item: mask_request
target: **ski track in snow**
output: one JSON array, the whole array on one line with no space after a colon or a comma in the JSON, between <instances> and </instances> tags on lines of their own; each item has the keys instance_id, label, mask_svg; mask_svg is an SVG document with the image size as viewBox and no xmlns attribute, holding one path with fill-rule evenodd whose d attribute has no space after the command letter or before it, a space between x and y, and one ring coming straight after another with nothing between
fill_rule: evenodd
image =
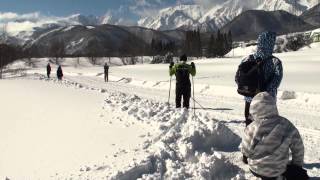
<instances>
[{"instance_id":1,"label":"ski track in snow","mask_svg":"<svg viewBox=\"0 0 320 180\"><path fill-rule=\"evenodd\" d=\"M82 168L81 172L76 172L71 175L60 175L54 176L54 179L65 179L69 178L86 179L133 179L131 178L154 179L172 178L183 179L191 178L220 179L254 179L248 170L247 166L243 166L241 159L241 154L238 149L242 132L244 127L243 120L243 108L244 102L239 100L239 98L218 96L211 96L207 94L200 94L195 98L208 109L204 110L200 108L196 109L196 117L193 116L193 109L188 112L174 108L166 103L168 92L154 88L143 88L130 84L130 78L123 78L118 82L110 82L106 84L101 77L95 76L80 76L67 76L60 84L70 87L80 88L103 93L106 95L103 107L104 110L113 116L113 120L123 122L127 127L132 123L138 122L147 124L153 132L143 136L146 140L140 149L134 150L139 154L140 151L140 159L133 159L131 164L124 169L114 172L113 168L108 165L98 165L91 167ZM320 177L319 170L320 153L317 146L320 142L320 137L319 122L313 122L320 117L316 110L309 110L310 114L306 115L308 107L298 107L284 101L279 101L279 106L280 112L297 126L304 140L305 146L305 166L308 170L309 175L315 178ZM47 80L44 75L39 74L35 74L24 78L54 82L59 82L55 80ZM169 82L157 82L152 87L158 86L160 84ZM226 168L232 168L231 172L224 172ZM221 143L213 144L224 140L226 144ZM228 149L233 142L233 149ZM204 87L203 93L209 87ZM120 156L124 150L118 152ZM311 121L308 124L302 121ZM224 137L217 136L221 133ZM230 135L231 139L225 138ZM210 150L205 147L212 147ZM150 155L141 155L145 153ZM215 136L219 137L214 140Z\"/></svg>"}]
</instances>

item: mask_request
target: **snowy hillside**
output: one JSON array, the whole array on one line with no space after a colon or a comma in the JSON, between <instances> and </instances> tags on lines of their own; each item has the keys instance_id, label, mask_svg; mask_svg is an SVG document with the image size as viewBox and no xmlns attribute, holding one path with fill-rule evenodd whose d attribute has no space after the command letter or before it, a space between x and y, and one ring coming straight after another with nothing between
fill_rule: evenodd
<instances>
[{"instance_id":1,"label":"snowy hillside","mask_svg":"<svg viewBox=\"0 0 320 180\"><path fill-rule=\"evenodd\" d=\"M153 17L149 17L141 19L138 23L139 26L145 27L158 30L169 30L181 28L196 28L199 26L198 19L202 18L202 13L203 11L200 6L196 5L178 5L180 6L166 8L161 10L157 16Z\"/></svg>"},{"instance_id":2,"label":"snowy hillside","mask_svg":"<svg viewBox=\"0 0 320 180\"><path fill-rule=\"evenodd\" d=\"M57 81L55 77L56 65L52 65L53 70L52 79L45 78L45 69L48 59L33 59L32 63L18 61L5 69L5 79L0 81L1 116L0 125L0 179L84 179L158 179L254 179L247 166L242 163L238 146L244 128L243 115L244 102L242 97L237 94L234 79L235 71L243 56L251 53L255 49L235 49L235 55L222 59L195 60L197 75L195 79L196 116L193 116L193 109L186 111L174 108L174 80L171 94L170 105L167 104L169 83L168 66L145 64L130 66L117 66L121 59L111 58L110 83L103 82L103 67L90 65L87 60L68 58L61 62L65 77L63 81ZM274 54L282 60L285 74L278 96L279 112L297 126L303 138L305 149L305 166L312 179L320 179L320 152L318 144L320 143L320 109L319 54L320 46L318 42L296 52ZM101 60L108 62L108 58Z\"/></svg>"},{"instance_id":3,"label":"snowy hillside","mask_svg":"<svg viewBox=\"0 0 320 180\"><path fill-rule=\"evenodd\" d=\"M268 11L283 10L289 12L293 14L298 15L302 14L303 12L317 4L319 2L316 0L301 0L296 2L297 9L294 8L295 4L293 0L286 1L280 0L273 0L269 1L261 0L254 1L250 0L228 0L223 3L214 5L211 9L207 10L200 8L193 8L197 6L191 5L178 6L176 7L163 9L157 16L149 17L144 17L138 24L145 27L160 30L164 30L173 29L181 27L188 29L191 29L195 27L200 27L204 31L214 31L222 27L233 19L237 16L244 12L248 10L264 10ZM190 16L184 11L191 12L197 16ZM200 19L197 15L199 14L203 14ZM194 21L194 24L190 25L190 21Z\"/></svg>"},{"instance_id":4,"label":"snowy hillside","mask_svg":"<svg viewBox=\"0 0 320 180\"><path fill-rule=\"evenodd\" d=\"M284 10L293 14L299 15L312 7L318 3L318 0L297 0L297 9L294 8L295 6L294 0L269 0L271 1L259 0L255 1L249 0L228 0L220 4L216 4L211 7L204 7L200 5L176 5L162 9L157 13L150 16L144 16L138 20L132 19L133 13L130 9L120 9L119 12L113 11L108 11L105 15L99 16L76 14L65 17L46 16L38 13L33 13L21 15L6 13L3 14L4 17L10 17L9 19L5 19L4 22L0 22L0 24L7 23L9 34L23 39L24 40L30 36L22 38L23 34L25 36L40 28L44 28L49 25L67 26L74 25L99 25L103 24L122 25L136 25L157 30L187 29L194 29L199 27L204 31L214 31L220 28L245 11L250 9L271 11L278 10Z\"/></svg>"}]
</instances>

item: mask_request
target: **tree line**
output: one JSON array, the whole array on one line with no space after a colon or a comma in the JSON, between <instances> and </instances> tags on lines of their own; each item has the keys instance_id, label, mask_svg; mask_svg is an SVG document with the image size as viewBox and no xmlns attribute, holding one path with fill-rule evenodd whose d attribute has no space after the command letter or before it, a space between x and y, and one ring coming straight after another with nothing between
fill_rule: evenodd
<instances>
[{"instance_id":1,"label":"tree line","mask_svg":"<svg viewBox=\"0 0 320 180\"><path fill-rule=\"evenodd\" d=\"M77 53L69 56L66 51L66 43L61 39L50 41L49 45L45 51L36 46L28 47L21 47L4 44L0 44L0 70L9 63L19 58L24 58L31 59L31 57L52 57L57 64L59 63L59 59L65 57L90 57L91 62L95 65L97 57L108 57L112 56L123 57L150 56L154 56L159 55L163 56L169 53L173 54L175 57L185 52L188 56L199 57L222 57L231 50L233 41L231 32L226 33L222 33L219 31L210 35L209 41L204 41L203 33L199 30L185 31L185 40L181 42L152 38L150 44L145 44L134 46L128 46L125 42L117 49L105 51L101 51L103 48L99 39L93 39L89 41L85 49L85 53ZM129 37L126 41L134 44L135 40L133 37Z\"/></svg>"},{"instance_id":2,"label":"tree line","mask_svg":"<svg viewBox=\"0 0 320 180\"><path fill-rule=\"evenodd\" d=\"M219 29L218 32L215 34L211 34L207 50L206 55L206 57L211 57L209 58L216 57L222 57L228 53L232 50L232 45L233 43L231 31L230 31L227 33L221 33Z\"/></svg>"},{"instance_id":3,"label":"tree line","mask_svg":"<svg viewBox=\"0 0 320 180\"><path fill-rule=\"evenodd\" d=\"M178 55L184 53L189 56L198 57L202 57L204 56L209 58L216 57L222 57L231 51L232 49L233 40L231 30L227 33L223 33L219 30L215 33L211 33L210 36L209 41L205 41L202 33L198 30L188 31L185 32L185 39L181 46L178 45L174 42L167 42L162 40L152 39L151 44L151 55L163 55L169 52L173 53L174 55Z\"/></svg>"},{"instance_id":4,"label":"tree line","mask_svg":"<svg viewBox=\"0 0 320 180\"><path fill-rule=\"evenodd\" d=\"M13 62L18 59L23 58L22 51L23 53L22 48L18 47L19 46L15 46L4 44L0 44L0 79L2 79L3 69L5 66Z\"/></svg>"}]
</instances>

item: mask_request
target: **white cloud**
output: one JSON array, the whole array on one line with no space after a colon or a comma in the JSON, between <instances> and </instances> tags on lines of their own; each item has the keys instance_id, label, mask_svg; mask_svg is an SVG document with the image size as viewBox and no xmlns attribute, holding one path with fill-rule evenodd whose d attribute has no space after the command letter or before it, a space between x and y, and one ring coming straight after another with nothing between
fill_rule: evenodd
<instances>
[{"instance_id":1,"label":"white cloud","mask_svg":"<svg viewBox=\"0 0 320 180\"><path fill-rule=\"evenodd\" d=\"M226 1L224 0L193 0L194 3L199 5L203 7L204 8L209 9L207 8L212 8L214 6L218 4L224 3Z\"/></svg>"},{"instance_id":2,"label":"white cloud","mask_svg":"<svg viewBox=\"0 0 320 180\"><path fill-rule=\"evenodd\" d=\"M5 12L7 13L0 13L0 23L2 21L6 21L10 20L15 19L18 17L18 14L10 12Z\"/></svg>"},{"instance_id":3,"label":"white cloud","mask_svg":"<svg viewBox=\"0 0 320 180\"><path fill-rule=\"evenodd\" d=\"M199 5L205 9L209 9L215 5L221 3L225 2L225 0L178 0L174 1L170 0L132 0L129 9L133 12L141 17L149 16L153 16L158 13L160 9L175 5L186 4L195 4Z\"/></svg>"},{"instance_id":4,"label":"white cloud","mask_svg":"<svg viewBox=\"0 0 320 180\"><path fill-rule=\"evenodd\" d=\"M15 35L22 31L33 31L33 28L37 26L37 23L32 22L28 21L23 21L25 22L11 22L7 23L7 32L10 34Z\"/></svg>"},{"instance_id":5,"label":"white cloud","mask_svg":"<svg viewBox=\"0 0 320 180\"><path fill-rule=\"evenodd\" d=\"M36 12L24 14L19 14L11 12L3 12L5 13L0 12L0 22L3 23L15 21L25 20L34 21L40 20L39 19L44 17L45 16L41 16L39 12Z\"/></svg>"},{"instance_id":6,"label":"white cloud","mask_svg":"<svg viewBox=\"0 0 320 180\"><path fill-rule=\"evenodd\" d=\"M6 26L6 31L11 35L17 35L19 32L24 31L33 31L33 27L38 27L44 24L45 24L57 22L57 20L61 18L52 16L51 17L42 15L38 12L29 13L25 14L21 14L10 12L0 12L0 29L3 30L2 26L3 27Z\"/></svg>"}]
</instances>

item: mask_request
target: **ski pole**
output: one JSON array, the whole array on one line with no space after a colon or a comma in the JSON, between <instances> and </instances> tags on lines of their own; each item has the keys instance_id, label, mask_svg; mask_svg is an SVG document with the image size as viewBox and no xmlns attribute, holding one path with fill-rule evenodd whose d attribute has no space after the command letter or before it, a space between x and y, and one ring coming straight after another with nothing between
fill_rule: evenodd
<instances>
[{"instance_id":1,"label":"ski pole","mask_svg":"<svg viewBox=\"0 0 320 180\"><path fill-rule=\"evenodd\" d=\"M195 97L194 84L194 79L192 75L192 81L193 89L193 93L194 107L194 118L196 116L195 107Z\"/></svg>"},{"instance_id":2,"label":"ski pole","mask_svg":"<svg viewBox=\"0 0 320 180\"><path fill-rule=\"evenodd\" d=\"M199 105L201 109L205 110L205 109L198 101L193 98L194 102L195 102Z\"/></svg>"},{"instance_id":3,"label":"ski pole","mask_svg":"<svg viewBox=\"0 0 320 180\"><path fill-rule=\"evenodd\" d=\"M169 92L168 101L168 105L170 105L170 100L171 90L171 86L172 76L170 76L170 81Z\"/></svg>"}]
</instances>

